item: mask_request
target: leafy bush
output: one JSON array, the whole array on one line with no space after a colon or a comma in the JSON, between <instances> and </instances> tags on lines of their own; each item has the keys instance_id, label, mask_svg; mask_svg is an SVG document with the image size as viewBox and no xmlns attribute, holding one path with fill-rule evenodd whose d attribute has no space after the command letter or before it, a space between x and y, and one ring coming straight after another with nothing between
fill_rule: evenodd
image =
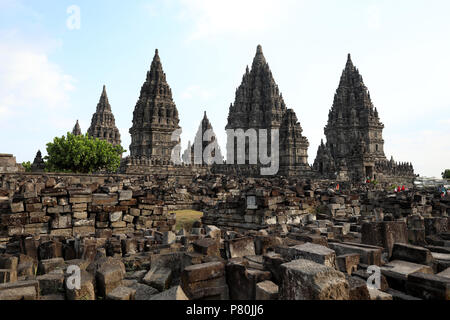
<instances>
[{"instance_id":1,"label":"leafy bush","mask_svg":"<svg viewBox=\"0 0 450 320\"><path fill-rule=\"evenodd\" d=\"M442 174L442 178L445 179L450 179L450 169L446 169Z\"/></svg>"},{"instance_id":2,"label":"leafy bush","mask_svg":"<svg viewBox=\"0 0 450 320\"><path fill-rule=\"evenodd\" d=\"M29 161L27 162L23 162L22 165L25 169L26 172L31 172L32 170L31 166L32 166L31 162Z\"/></svg>"},{"instance_id":3,"label":"leafy bush","mask_svg":"<svg viewBox=\"0 0 450 320\"><path fill-rule=\"evenodd\" d=\"M93 138L87 135L74 135L68 132L66 136L54 138L53 142L47 144L47 155L45 159L47 162L47 167L50 171L61 172L86 173L91 173L95 171L102 171L115 172L119 168L121 159L121 154L126 151L120 146L114 146L106 141Z\"/></svg>"}]
</instances>

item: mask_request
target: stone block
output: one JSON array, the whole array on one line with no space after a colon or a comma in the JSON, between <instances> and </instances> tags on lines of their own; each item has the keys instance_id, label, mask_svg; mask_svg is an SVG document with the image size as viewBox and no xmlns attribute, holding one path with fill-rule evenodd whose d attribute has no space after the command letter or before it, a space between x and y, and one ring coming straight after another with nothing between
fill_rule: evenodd
<instances>
[{"instance_id":1,"label":"stone block","mask_svg":"<svg viewBox=\"0 0 450 320\"><path fill-rule=\"evenodd\" d=\"M193 242L193 245L194 251L204 255L220 257L220 244L218 240L211 238L203 238L205 239L200 239Z\"/></svg>"},{"instance_id":2,"label":"stone block","mask_svg":"<svg viewBox=\"0 0 450 320\"><path fill-rule=\"evenodd\" d=\"M172 270L168 268L160 267L152 267L148 273L147 273L143 279L143 282L148 285L155 288L161 292L165 290L169 289L172 281Z\"/></svg>"},{"instance_id":3,"label":"stone block","mask_svg":"<svg viewBox=\"0 0 450 320\"><path fill-rule=\"evenodd\" d=\"M436 275L419 272L415 272L408 275L406 286L406 293L415 297L418 297L425 300L450 300L450 280L449 278Z\"/></svg>"},{"instance_id":4,"label":"stone block","mask_svg":"<svg viewBox=\"0 0 450 320\"><path fill-rule=\"evenodd\" d=\"M12 283L0 284L0 301L11 300L39 300L39 283L36 281L19 281Z\"/></svg>"},{"instance_id":5,"label":"stone block","mask_svg":"<svg viewBox=\"0 0 450 320\"><path fill-rule=\"evenodd\" d=\"M228 258L235 258L255 255L255 248L253 239L249 237L245 237L243 238L239 238L225 241L225 246Z\"/></svg>"},{"instance_id":6,"label":"stone block","mask_svg":"<svg viewBox=\"0 0 450 320\"><path fill-rule=\"evenodd\" d=\"M68 300L92 301L96 299L95 290L95 281L94 276L84 270L81 270L80 288L74 288L72 282L72 285L68 285L67 280L65 285L66 291L66 295Z\"/></svg>"},{"instance_id":7,"label":"stone block","mask_svg":"<svg viewBox=\"0 0 450 320\"><path fill-rule=\"evenodd\" d=\"M386 277L390 287L397 290L405 292L406 290L406 282L410 274L418 272L433 274L433 270L430 266L422 265L400 260L394 260L384 265L381 269L382 274Z\"/></svg>"},{"instance_id":8,"label":"stone block","mask_svg":"<svg viewBox=\"0 0 450 320\"><path fill-rule=\"evenodd\" d=\"M388 253L388 256L391 257L393 247L395 243L401 243L408 244L408 237L407 226L405 222L401 221L382 221L384 222L379 222L363 223L361 231L362 237L361 242L365 244L383 247Z\"/></svg>"},{"instance_id":9,"label":"stone block","mask_svg":"<svg viewBox=\"0 0 450 320\"><path fill-rule=\"evenodd\" d=\"M319 245L311 243L304 243L306 244L299 245L292 247L287 247L280 252L282 256L286 261L290 261L300 259L304 259L309 260L328 266L332 268L336 268L336 256L335 251L326 247Z\"/></svg>"},{"instance_id":10,"label":"stone block","mask_svg":"<svg viewBox=\"0 0 450 320\"><path fill-rule=\"evenodd\" d=\"M135 300L136 290L128 287L120 286L119 286L109 293L106 297L107 300Z\"/></svg>"},{"instance_id":11,"label":"stone block","mask_svg":"<svg viewBox=\"0 0 450 320\"><path fill-rule=\"evenodd\" d=\"M336 258L337 264L338 269L342 272L346 273L350 275L355 271L356 271L360 262L360 255L355 253L351 254L341 255Z\"/></svg>"},{"instance_id":12,"label":"stone block","mask_svg":"<svg viewBox=\"0 0 450 320\"><path fill-rule=\"evenodd\" d=\"M38 274L42 275L47 274L50 272L58 269L63 270L65 267L65 263L63 258L53 258L51 259L43 260L39 261L38 268Z\"/></svg>"},{"instance_id":13,"label":"stone block","mask_svg":"<svg viewBox=\"0 0 450 320\"><path fill-rule=\"evenodd\" d=\"M278 300L278 293L279 287L274 283L271 281L267 280L256 284L256 293L255 300Z\"/></svg>"},{"instance_id":14,"label":"stone block","mask_svg":"<svg viewBox=\"0 0 450 320\"><path fill-rule=\"evenodd\" d=\"M281 265L282 271L282 279L280 289L280 300L349 300L349 284L344 274L330 267L309 260L299 259Z\"/></svg>"},{"instance_id":15,"label":"stone block","mask_svg":"<svg viewBox=\"0 0 450 320\"><path fill-rule=\"evenodd\" d=\"M117 287L121 286L125 273L121 265L115 264L107 264L105 263L97 270L96 275L97 291L100 297L105 297Z\"/></svg>"},{"instance_id":16,"label":"stone block","mask_svg":"<svg viewBox=\"0 0 450 320\"><path fill-rule=\"evenodd\" d=\"M411 262L419 264L432 266L434 261L431 251L427 249L422 247L405 244L396 243L394 245L391 260L402 260Z\"/></svg>"},{"instance_id":17,"label":"stone block","mask_svg":"<svg viewBox=\"0 0 450 320\"><path fill-rule=\"evenodd\" d=\"M43 295L60 294L58 293L64 292L64 274L56 274L50 273L52 274L47 274L39 276L35 279L39 282L40 292L40 294Z\"/></svg>"},{"instance_id":18,"label":"stone block","mask_svg":"<svg viewBox=\"0 0 450 320\"><path fill-rule=\"evenodd\" d=\"M352 243L329 243L329 247L335 251L337 255L354 254L360 254L360 262L367 265L375 265L382 266L382 248L373 246L356 244Z\"/></svg>"}]
</instances>

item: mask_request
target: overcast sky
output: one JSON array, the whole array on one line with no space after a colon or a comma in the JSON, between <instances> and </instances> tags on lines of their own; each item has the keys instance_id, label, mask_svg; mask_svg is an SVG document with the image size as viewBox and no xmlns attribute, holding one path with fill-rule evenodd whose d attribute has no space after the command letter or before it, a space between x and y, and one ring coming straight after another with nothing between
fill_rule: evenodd
<instances>
[{"instance_id":1,"label":"overcast sky","mask_svg":"<svg viewBox=\"0 0 450 320\"><path fill-rule=\"evenodd\" d=\"M288 107L294 109L310 143L309 162L313 163L333 99L348 52L361 73L385 127L384 134L386 157L413 163L418 174L437 177L450 163L450 2L446 0L421 1L287 0L151 0L145 1L85 0L0 0L0 153L13 153L19 162L32 161L39 148L45 155L46 143L72 129L78 118L84 133L87 129L105 83L125 150L129 149L133 110L157 47L181 118L183 146L193 139L205 110L224 150L225 146L225 129L229 106L241 81L247 65L251 65L258 44L262 45L265 56ZM73 4L80 9L80 29L66 21L74 15L67 10Z\"/></svg>"}]
</instances>

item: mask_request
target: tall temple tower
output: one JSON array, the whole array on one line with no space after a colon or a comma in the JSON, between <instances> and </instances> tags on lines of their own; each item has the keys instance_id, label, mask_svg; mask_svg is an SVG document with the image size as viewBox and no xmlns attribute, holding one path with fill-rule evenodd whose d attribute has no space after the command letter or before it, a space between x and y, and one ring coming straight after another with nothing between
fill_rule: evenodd
<instances>
[{"instance_id":1,"label":"tall temple tower","mask_svg":"<svg viewBox=\"0 0 450 320\"><path fill-rule=\"evenodd\" d=\"M315 170L324 175L335 175L338 179L359 181L367 178L372 179L377 179L379 164L387 162L384 150L384 142L382 132L384 127L379 118L378 112L372 102L367 88L364 83L358 69L354 66L349 53L345 68L342 74L338 88L334 97L334 101L328 117L328 122L324 130L327 140L326 146L323 141L319 147L314 167Z\"/></svg>"},{"instance_id":2,"label":"tall temple tower","mask_svg":"<svg viewBox=\"0 0 450 320\"><path fill-rule=\"evenodd\" d=\"M189 144L188 148L190 157L190 164L213 164L209 163L204 159L203 154L206 148L215 144L214 148L210 154L211 158L215 158L220 159L220 165L223 161L223 157L220 149L212 126L209 120L205 110L204 116L201 122L195 137L194 142L192 146ZM209 141L203 141L205 134L209 129L211 136L209 137ZM200 144L200 148L196 147Z\"/></svg>"},{"instance_id":3,"label":"tall temple tower","mask_svg":"<svg viewBox=\"0 0 450 320\"><path fill-rule=\"evenodd\" d=\"M178 113L176 106L172 98L172 93L166 79L157 48L150 69L147 73L147 77L142 87L133 115L133 125L129 130L132 140L130 147L131 157L142 157L168 164L171 160L172 149L180 142L175 141L171 141L172 135L175 130L180 129Z\"/></svg>"},{"instance_id":4,"label":"tall temple tower","mask_svg":"<svg viewBox=\"0 0 450 320\"><path fill-rule=\"evenodd\" d=\"M103 86L103 90L98 104L96 110L92 117L91 124L87 132L89 136L100 139L101 140L105 140L110 143L114 145L120 145L121 141L120 137L120 133L118 129L115 124L115 119L111 109L111 106L108 99L105 86Z\"/></svg>"},{"instance_id":5,"label":"tall temple tower","mask_svg":"<svg viewBox=\"0 0 450 320\"><path fill-rule=\"evenodd\" d=\"M288 110L267 62L263 54L262 47L258 45L256 54L253 61L251 69L247 68L242 80L241 84L236 91L235 102L230 106L228 120L226 128L235 130L242 129L245 131L249 129L266 129L269 135L272 129L279 129L280 137L280 163L282 167L290 167L291 171L296 169L297 164L301 166L303 170L310 170L309 165L307 165L307 149L309 144L306 138L302 136L302 129L293 110ZM249 147L247 141L246 148L246 159L249 160ZM268 135L268 150L271 150L270 143L272 139ZM235 144L235 162L237 158L236 142Z\"/></svg>"}]
</instances>

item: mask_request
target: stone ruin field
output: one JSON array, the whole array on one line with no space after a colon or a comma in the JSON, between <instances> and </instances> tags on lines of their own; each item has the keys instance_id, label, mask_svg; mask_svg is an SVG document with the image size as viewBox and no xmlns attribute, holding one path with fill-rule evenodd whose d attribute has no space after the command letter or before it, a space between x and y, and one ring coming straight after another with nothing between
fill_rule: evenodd
<instances>
[{"instance_id":1,"label":"stone ruin field","mask_svg":"<svg viewBox=\"0 0 450 320\"><path fill-rule=\"evenodd\" d=\"M290 178L253 179L219 175L190 176L79 175L10 173L0 175L0 300L305 300L448 300L450 296L450 195L442 198L436 191L411 188L396 194L383 186L343 184L336 190L336 182L324 180L313 181ZM176 230L176 212L203 212L201 220L194 218L189 228ZM80 285L76 288L70 285L74 268L80 271ZM378 283L369 281L374 271L380 270Z\"/></svg>"}]
</instances>

